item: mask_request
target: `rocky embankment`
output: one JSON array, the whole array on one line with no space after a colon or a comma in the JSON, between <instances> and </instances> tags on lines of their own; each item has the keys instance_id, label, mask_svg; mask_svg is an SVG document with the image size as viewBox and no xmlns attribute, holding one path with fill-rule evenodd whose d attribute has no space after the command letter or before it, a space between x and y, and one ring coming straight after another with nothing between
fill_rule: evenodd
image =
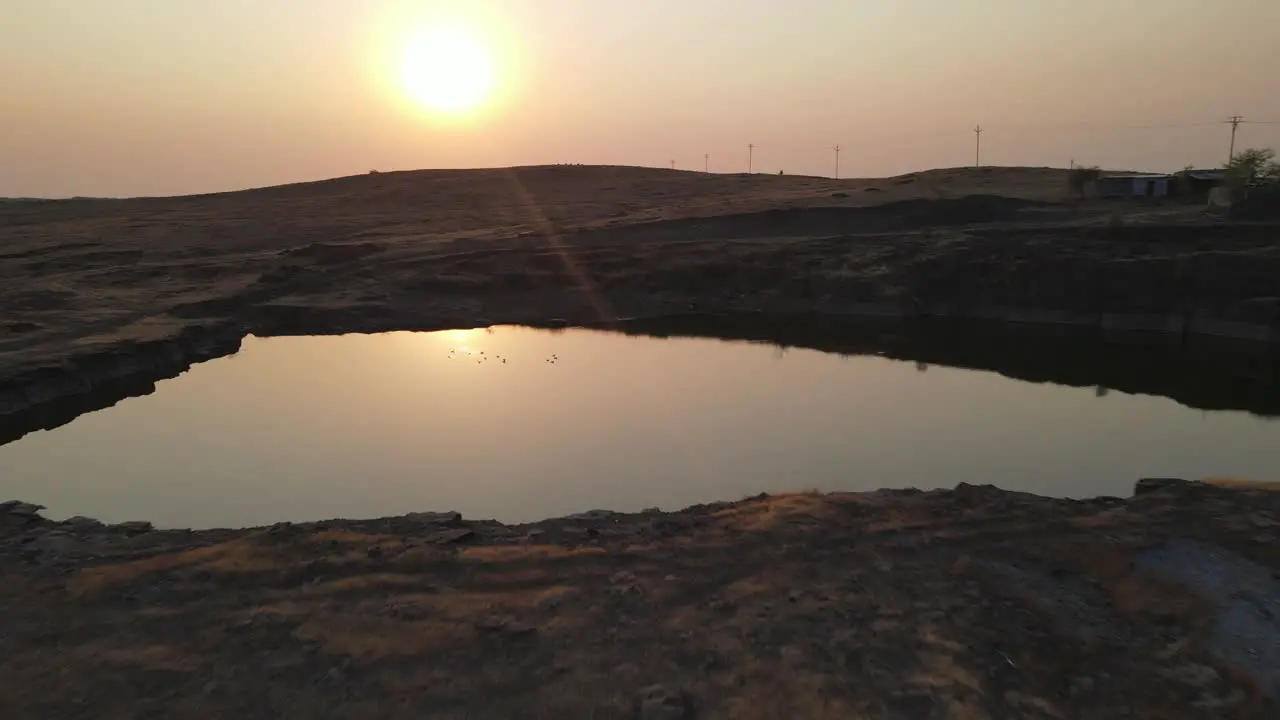
<instances>
[{"instance_id":1,"label":"rocky embankment","mask_svg":"<svg viewBox=\"0 0 1280 720\"><path fill-rule=\"evenodd\" d=\"M905 233L898 215L894 232L850 234L862 214L814 209L774 213L768 222L735 223L723 218L657 223L548 235L537 233L479 243L413 246L387 240L313 243L232 260L213 254L155 260L156 269L85 269L83 297L67 291L23 290L21 284L5 285L5 306L20 309L0 339L0 441L58 423L148 389L196 362L236 351L243 335L326 334L510 324L624 327L624 318L657 320L687 313L773 317L819 316L847 322L940 323L1071 330L1104 340L1133 338L1210 355L1222 344L1256 348L1244 377L1274 378L1280 359L1280 250L1274 225L1234 224L1099 226L959 223L968 216L933 218L925 229ZM111 286L154 299L136 308L122 293L119 307L95 306L93 282L102 275L125 275ZM215 287L191 278L185 286L171 277L231 277ZM1239 387L1238 396L1267 397ZM153 288L157 272L169 281Z\"/></svg>"},{"instance_id":2,"label":"rocky embankment","mask_svg":"<svg viewBox=\"0 0 1280 720\"><path fill-rule=\"evenodd\" d=\"M373 520L338 520L238 530L166 530L142 522L105 526L84 517L54 523L24 502L0 503L0 713L6 718L289 717L874 718L1271 718L1280 692L1280 493L1150 479L1131 497L1070 501L962 485L951 491L789 495L626 515L597 511L518 527L433 512Z\"/></svg>"}]
</instances>

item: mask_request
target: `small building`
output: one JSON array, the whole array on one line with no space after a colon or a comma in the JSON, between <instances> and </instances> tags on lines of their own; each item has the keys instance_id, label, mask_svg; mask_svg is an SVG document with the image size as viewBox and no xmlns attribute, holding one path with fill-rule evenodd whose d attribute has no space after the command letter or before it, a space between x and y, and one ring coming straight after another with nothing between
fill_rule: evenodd
<instances>
[{"instance_id":1,"label":"small building","mask_svg":"<svg viewBox=\"0 0 1280 720\"><path fill-rule=\"evenodd\" d=\"M1166 197L1169 193L1172 176L1167 174L1124 174L1122 175L1108 175L1100 177L1096 181L1096 188L1099 196L1105 198L1123 199L1154 198Z\"/></svg>"},{"instance_id":2,"label":"small building","mask_svg":"<svg viewBox=\"0 0 1280 720\"><path fill-rule=\"evenodd\" d=\"M1216 187L1222 184L1225 178L1225 171L1221 169L1186 169L1175 174L1175 180L1170 192L1180 195L1207 196Z\"/></svg>"}]
</instances>

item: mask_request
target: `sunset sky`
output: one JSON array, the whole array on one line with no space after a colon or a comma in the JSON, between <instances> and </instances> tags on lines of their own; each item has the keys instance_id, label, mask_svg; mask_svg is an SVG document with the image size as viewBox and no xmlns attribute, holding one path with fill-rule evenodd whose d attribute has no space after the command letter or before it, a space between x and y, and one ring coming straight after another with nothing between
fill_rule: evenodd
<instances>
[{"instance_id":1,"label":"sunset sky","mask_svg":"<svg viewBox=\"0 0 1280 720\"><path fill-rule=\"evenodd\" d=\"M1280 145L1280 84L1280 0L233 0L3 0L0 11L0 196L165 195L236 189L380 170L555 163L626 164L701 170L707 152L712 171L744 172L748 143L754 143L757 171L831 175L834 144L842 145L841 175L878 176L973 163L975 123L983 125L983 164L1066 166L1070 161L1158 171L1225 161L1232 113L1245 116L1236 147ZM441 37L465 39L441 61L405 59Z\"/></svg>"}]
</instances>

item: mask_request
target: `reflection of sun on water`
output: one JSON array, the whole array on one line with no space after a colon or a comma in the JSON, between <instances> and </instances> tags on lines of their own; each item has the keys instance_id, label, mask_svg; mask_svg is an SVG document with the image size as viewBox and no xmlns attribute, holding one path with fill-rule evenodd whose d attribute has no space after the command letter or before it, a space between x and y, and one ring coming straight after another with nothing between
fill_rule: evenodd
<instances>
[{"instance_id":1,"label":"reflection of sun on water","mask_svg":"<svg viewBox=\"0 0 1280 720\"><path fill-rule=\"evenodd\" d=\"M463 346L469 340L475 337L479 330L475 329L467 329L465 330L454 330L446 331L444 334L448 342L453 345Z\"/></svg>"},{"instance_id":2,"label":"reflection of sun on water","mask_svg":"<svg viewBox=\"0 0 1280 720\"><path fill-rule=\"evenodd\" d=\"M406 47L401 72L404 90L416 102L428 110L445 115L459 115L475 111L491 97L495 80L494 64L489 49L477 36L459 27L438 26L423 32L413 38Z\"/></svg>"}]
</instances>

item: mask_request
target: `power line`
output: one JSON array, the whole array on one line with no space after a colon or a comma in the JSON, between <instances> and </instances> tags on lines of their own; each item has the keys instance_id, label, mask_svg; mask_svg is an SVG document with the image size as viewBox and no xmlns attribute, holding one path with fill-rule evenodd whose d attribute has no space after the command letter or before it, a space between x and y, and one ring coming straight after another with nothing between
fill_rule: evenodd
<instances>
[{"instance_id":1,"label":"power line","mask_svg":"<svg viewBox=\"0 0 1280 720\"><path fill-rule=\"evenodd\" d=\"M980 159L981 145L981 134L983 130L981 126L977 125L974 129L975 135L975 167L980 167L981 165Z\"/></svg>"},{"instance_id":2,"label":"power line","mask_svg":"<svg viewBox=\"0 0 1280 720\"><path fill-rule=\"evenodd\" d=\"M709 153L704 153L704 173L709 173Z\"/></svg>"},{"instance_id":3,"label":"power line","mask_svg":"<svg viewBox=\"0 0 1280 720\"><path fill-rule=\"evenodd\" d=\"M841 149L839 145L834 145L835 159L835 168L834 179L839 179L839 157Z\"/></svg>"},{"instance_id":4,"label":"power line","mask_svg":"<svg viewBox=\"0 0 1280 720\"><path fill-rule=\"evenodd\" d=\"M748 162L748 174L752 174L753 170L753 158L754 144L749 144L748 147L749 151Z\"/></svg>"}]
</instances>

